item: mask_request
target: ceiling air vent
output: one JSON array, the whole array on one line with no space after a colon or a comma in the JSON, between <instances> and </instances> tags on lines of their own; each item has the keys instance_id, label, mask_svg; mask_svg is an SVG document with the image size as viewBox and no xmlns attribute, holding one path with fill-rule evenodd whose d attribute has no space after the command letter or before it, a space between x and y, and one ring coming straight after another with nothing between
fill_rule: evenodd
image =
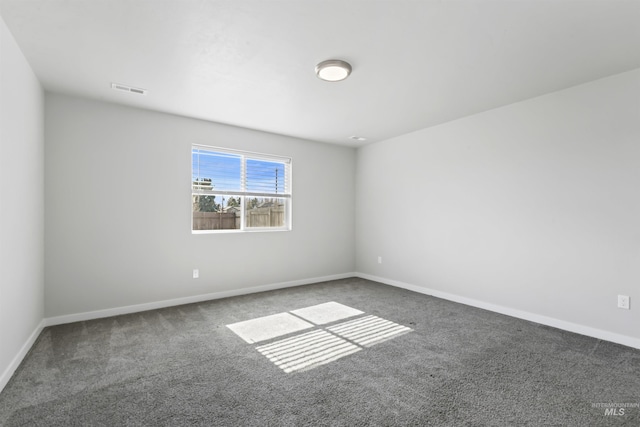
<instances>
[{"instance_id":1,"label":"ceiling air vent","mask_svg":"<svg viewBox=\"0 0 640 427\"><path fill-rule=\"evenodd\" d=\"M148 91L146 89L136 88L121 84L113 83L111 85L112 90L113 89L119 91L127 92L136 94L145 95L146 95Z\"/></svg>"}]
</instances>

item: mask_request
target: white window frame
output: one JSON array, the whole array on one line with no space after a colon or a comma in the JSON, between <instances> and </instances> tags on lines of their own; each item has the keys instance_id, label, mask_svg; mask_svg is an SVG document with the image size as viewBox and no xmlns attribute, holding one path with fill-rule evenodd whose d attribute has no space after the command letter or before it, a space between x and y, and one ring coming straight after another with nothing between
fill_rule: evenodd
<instances>
[{"instance_id":1,"label":"white window frame","mask_svg":"<svg viewBox=\"0 0 640 427\"><path fill-rule=\"evenodd\" d=\"M192 163L191 170L191 193L190 197L191 205L191 230L192 234L242 233L291 231L292 227L292 158L290 157L212 146L200 144L191 144L191 161L193 161L193 149L205 150L215 153L229 154L241 157L241 187L240 191L215 190L209 191L195 191L193 181L194 172ZM193 195L217 195L240 196L241 200L240 229L193 230ZM246 190L246 177L247 171L246 166L247 160L260 160L277 162L281 162L285 164L285 193L254 192ZM263 197L270 198L289 199L285 204L285 225L282 227L246 227L246 216L247 200L256 197Z\"/></svg>"}]
</instances>

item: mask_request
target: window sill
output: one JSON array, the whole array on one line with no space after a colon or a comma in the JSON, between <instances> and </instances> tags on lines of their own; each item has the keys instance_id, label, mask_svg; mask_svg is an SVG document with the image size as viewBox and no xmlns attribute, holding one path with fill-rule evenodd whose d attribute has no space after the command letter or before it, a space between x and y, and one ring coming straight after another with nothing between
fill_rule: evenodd
<instances>
[{"instance_id":1,"label":"window sill","mask_svg":"<svg viewBox=\"0 0 640 427\"><path fill-rule=\"evenodd\" d=\"M219 234L231 234L254 233L258 233L265 232L269 233L276 232L286 232L291 231L291 228L257 228L253 229L240 230L238 229L218 230L192 230L190 234L196 235Z\"/></svg>"}]
</instances>

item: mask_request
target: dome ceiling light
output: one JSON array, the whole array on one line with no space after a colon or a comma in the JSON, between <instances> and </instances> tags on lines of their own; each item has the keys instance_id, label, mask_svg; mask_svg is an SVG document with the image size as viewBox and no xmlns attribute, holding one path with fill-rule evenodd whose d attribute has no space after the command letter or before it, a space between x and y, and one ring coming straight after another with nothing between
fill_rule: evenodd
<instances>
[{"instance_id":1,"label":"dome ceiling light","mask_svg":"<svg viewBox=\"0 0 640 427\"><path fill-rule=\"evenodd\" d=\"M333 82L340 81L346 79L350 75L352 68L350 64L345 61L332 59L323 61L318 64L315 69L317 76L321 79L326 81Z\"/></svg>"}]
</instances>

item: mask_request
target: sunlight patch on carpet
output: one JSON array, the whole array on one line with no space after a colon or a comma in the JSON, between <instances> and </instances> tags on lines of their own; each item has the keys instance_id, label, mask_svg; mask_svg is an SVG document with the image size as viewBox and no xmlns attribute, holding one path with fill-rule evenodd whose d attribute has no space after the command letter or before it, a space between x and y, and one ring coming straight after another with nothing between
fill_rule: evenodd
<instances>
[{"instance_id":1,"label":"sunlight patch on carpet","mask_svg":"<svg viewBox=\"0 0 640 427\"><path fill-rule=\"evenodd\" d=\"M255 347L258 351L287 373L306 370L334 361L342 357L352 354L361 350L361 348L347 341L325 331L318 330L276 342L272 344Z\"/></svg>"},{"instance_id":2,"label":"sunlight patch on carpet","mask_svg":"<svg viewBox=\"0 0 640 427\"><path fill-rule=\"evenodd\" d=\"M334 361L380 343L400 336L412 331L412 329L373 315L363 316L364 312L336 302L328 302L321 304L227 325L228 328L249 344L280 338L276 341L255 346L258 351L286 373L308 370ZM283 337L310 328L315 329L289 337ZM351 317L355 318L339 323L335 323ZM315 325L329 325L322 328Z\"/></svg>"},{"instance_id":3,"label":"sunlight patch on carpet","mask_svg":"<svg viewBox=\"0 0 640 427\"><path fill-rule=\"evenodd\" d=\"M290 313L294 314L308 321L318 325L321 325L359 315L365 313L361 311L336 302L329 302L301 309L291 311Z\"/></svg>"},{"instance_id":4,"label":"sunlight patch on carpet","mask_svg":"<svg viewBox=\"0 0 640 427\"><path fill-rule=\"evenodd\" d=\"M371 315L359 319L328 327L327 330L364 347L369 347L410 332L412 329L381 318Z\"/></svg>"},{"instance_id":5,"label":"sunlight patch on carpet","mask_svg":"<svg viewBox=\"0 0 640 427\"><path fill-rule=\"evenodd\" d=\"M248 343L255 343L278 337L313 327L313 325L299 318L288 313L279 313L277 314L253 319L228 325L226 326Z\"/></svg>"}]
</instances>

